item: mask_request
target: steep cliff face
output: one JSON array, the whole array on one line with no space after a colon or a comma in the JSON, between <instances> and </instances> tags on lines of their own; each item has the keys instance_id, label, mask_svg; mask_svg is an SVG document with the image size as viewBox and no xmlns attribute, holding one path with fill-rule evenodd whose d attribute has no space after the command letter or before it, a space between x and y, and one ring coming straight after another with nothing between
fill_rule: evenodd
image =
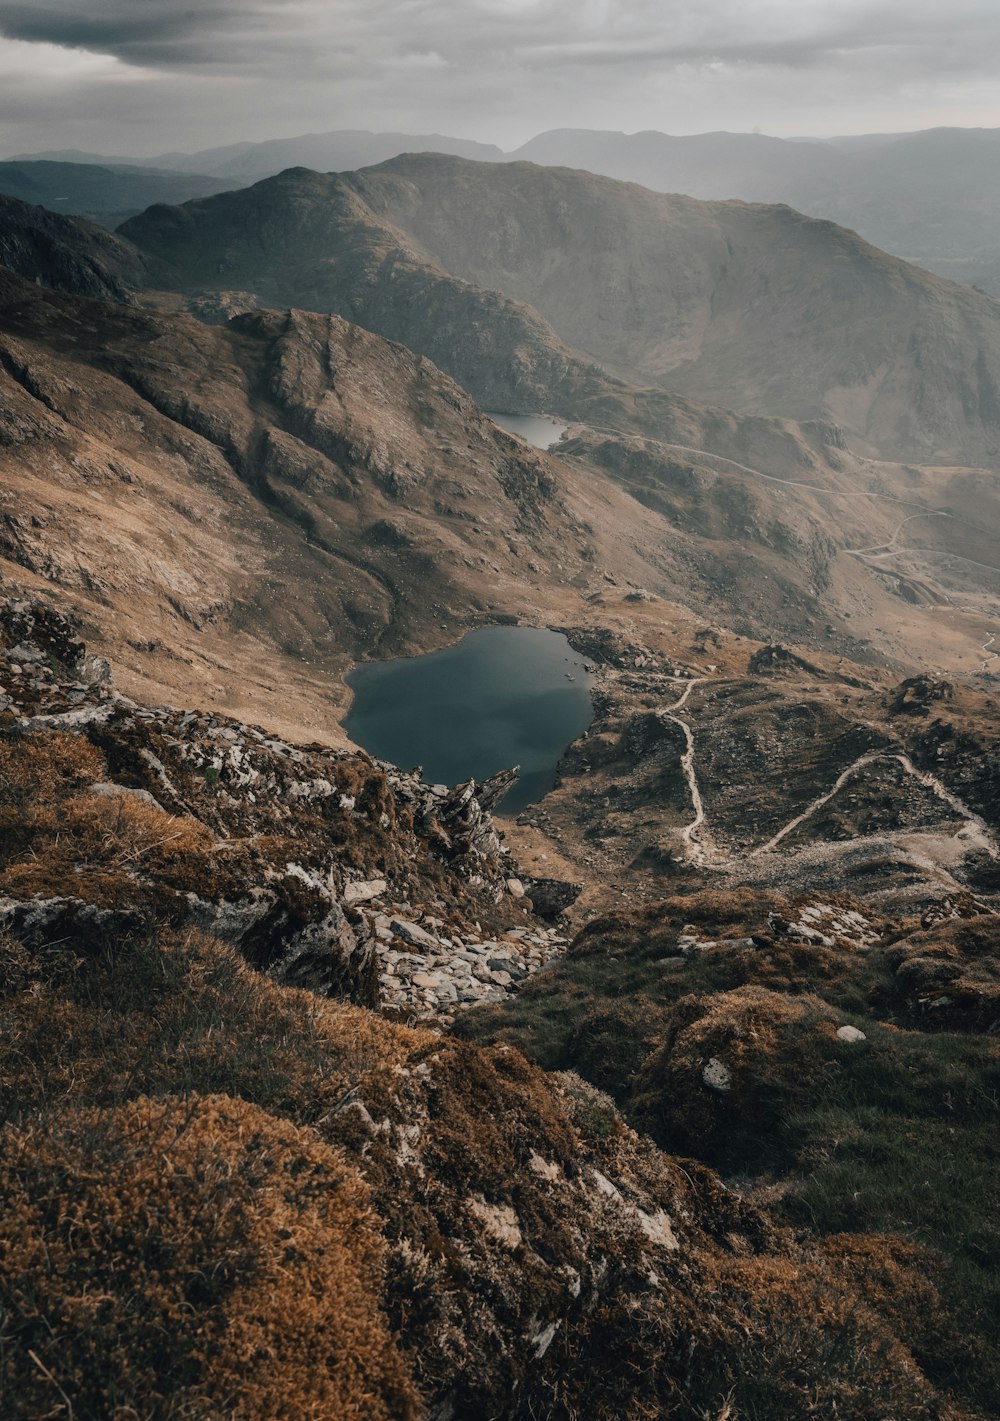
<instances>
[{"instance_id":1,"label":"steep cliff face","mask_svg":"<svg viewBox=\"0 0 1000 1421\"><path fill-rule=\"evenodd\" d=\"M1 610L0 1065L6 1104L0 1139L0 1280L6 1321L0 1355L0 1398L7 1415L38 1415L57 1402L83 1418L126 1407L143 1415L376 1418L685 1416L819 1414L972 1418L931 1379L967 1360L929 1276L934 1256L892 1238L852 1235L804 1244L692 1160L677 1162L627 1127L610 1098L574 1075L548 1076L506 1044L484 1049L377 1015L382 977L372 975L361 904L384 903L401 946L454 938L476 912L478 928L529 915L504 884L508 865L477 787L442 796L363 757L301 747L217 716L144 707L122 698L58 612L18 600Z\"/></svg>"}]
</instances>

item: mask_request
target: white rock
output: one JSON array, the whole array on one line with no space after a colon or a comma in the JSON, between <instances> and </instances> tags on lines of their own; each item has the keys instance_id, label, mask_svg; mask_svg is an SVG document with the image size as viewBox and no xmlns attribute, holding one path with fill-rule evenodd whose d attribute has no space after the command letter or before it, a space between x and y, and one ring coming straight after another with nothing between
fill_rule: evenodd
<instances>
[{"instance_id":1,"label":"white rock","mask_svg":"<svg viewBox=\"0 0 1000 1421\"><path fill-rule=\"evenodd\" d=\"M540 1178L553 1182L559 1180L562 1176L562 1170L558 1163L547 1161L536 1152L532 1152L528 1162L529 1169Z\"/></svg>"},{"instance_id":2,"label":"white rock","mask_svg":"<svg viewBox=\"0 0 1000 1421\"><path fill-rule=\"evenodd\" d=\"M725 1093L731 1089L732 1076L730 1070L717 1058L709 1058L702 1072L702 1079L705 1085L714 1090Z\"/></svg>"},{"instance_id":3,"label":"white rock","mask_svg":"<svg viewBox=\"0 0 1000 1421\"><path fill-rule=\"evenodd\" d=\"M650 1215L641 1209L637 1209L638 1220L641 1228L651 1242L672 1250L679 1248L679 1243L673 1231L669 1216L661 1209Z\"/></svg>"},{"instance_id":4,"label":"white rock","mask_svg":"<svg viewBox=\"0 0 1000 1421\"><path fill-rule=\"evenodd\" d=\"M364 902L380 897L385 893L387 886L386 879L372 879L374 880L347 883L344 888L344 899L349 904Z\"/></svg>"},{"instance_id":5,"label":"white rock","mask_svg":"<svg viewBox=\"0 0 1000 1421\"><path fill-rule=\"evenodd\" d=\"M520 1246L522 1239L518 1216L512 1207L505 1205L490 1205L481 1194L468 1199L469 1210L484 1224L486 1232L496 1240L510 1249L514 1249Z\"/></svg>"},{"instance_id":6,"label":"white rock","mask_svg":"<svg viewBox=\"0 0 1000 1421\"><path fill-rule=\"evenodd\" d=\"M112 783L97 783L89 786L87 793L101 797L115 797L128 798L147 805L165 813L162 806L151 793L143 789L123 786Z\"/></svg>"},{"instance_id":7,"label":"white rock","mask_svg":"<svg viewBox=\"0 0 1000 1421\"><path fill-rule=\"evenodd\" d=\"M556 1320L534 1334L530 1339L535 1348L534 1355L535 1360L541 1360L555 1336L558 1329L561 1324L560 1320Z\"/></svg>"},{"instance_id":8,"label":"white rock","mask_svg":"<svg viewBox=\"0 0 1000 1421\"><path fill-rule=\"evenodd\" d=\"M593 1170L593 1177L599 1191L609 1198L620 1201L622 1200L622 1196L619 1190L604 1174L597 1170Z\"/></svg>"},{"instance_id":9,"label":"white rock","mask_svg":"<svg viewBox=\"0 0 1000 1421\"><path fill-rule=\"evenodd\" d=\"M866 1034L857 1028L850 1025L844 1025L837 1029L836 1035L839 1039L845 1042L852 1043L863 1041L867 1039Z\"/></svg>"}]
</instances>

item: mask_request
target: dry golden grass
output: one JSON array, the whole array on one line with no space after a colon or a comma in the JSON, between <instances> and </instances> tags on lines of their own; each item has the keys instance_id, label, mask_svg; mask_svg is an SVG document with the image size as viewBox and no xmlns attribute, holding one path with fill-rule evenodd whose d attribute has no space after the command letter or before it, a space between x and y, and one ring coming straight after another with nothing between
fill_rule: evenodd
<instances>
[{"instance_id":1,"label":"dry golden grass","mask_svg":"<svg viewBox=\"0 0 1000 1421\"><path fill-rule=\"evenodd\" d=\"M105 796L77 795L67 799L56 809L47 807L27 810L20 820L20 831L27 839L19 861L9 864L0 876L0 889L14 897L73 896L104 904L127 893L130 880L141 875L158 878L173 886L198 883L202 888L214 878L212 856L214 835L196 819L172 815L125 793Z\"/></svg>"},{"instance_id":2,"label":"dry golden grass","mask_svg":"<svg viewBox=\"0 0 1000 1421\"><path fill-rule=\"evenodd\" d=\"M365 1186L344 1157L307 1129L294 1127L241 1100L194 1096L135 1101L111 1111L92 1109L64 1112L40 1124L5 1132L0 1157L0 1276L3 1280L4 1323L0 1352L0 1405L6 1416L73 1415L167 1417L335 1418L339 1421L407 1421L423 1411L380 1310L384 1250Z\"/></svg>"},{"instance_id":3,"label":"dry golden grass","mask_svg":"<svg viewBox=\"0 0 1000 1421\"><path fill-rule=\"evenodd\" d=\"M430 1032L401 1030L362 1008L322 1000L305 991L281 988L249 967L234 949L196 931L139 937L109 945L101 956L77 956L67 943L44 953L29 953L13 937L0 935L0 986L4 986L4 1030L0 1040L0 1092L8 1117L71 1102L117 1105L138 1093L200 1092L241 1097L303 1124L317 1120L367 1071L390 1069L438 1038Z\"/></svg>"}]
</instances>

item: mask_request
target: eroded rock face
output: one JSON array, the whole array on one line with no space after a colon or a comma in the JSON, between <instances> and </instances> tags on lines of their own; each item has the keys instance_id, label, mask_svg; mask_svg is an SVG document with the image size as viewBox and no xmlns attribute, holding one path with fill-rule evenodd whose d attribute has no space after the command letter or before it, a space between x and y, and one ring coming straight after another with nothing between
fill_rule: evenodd
<instances>
[{"instance_id":1,"label":"eroded rock face","mask_svg":"<svg viewBox=\"0 0 1000 1421\"><path fill-rule=\"evenodd\" d=\"M90 943L164 922L197 927L237 947L250 963L278 980L375 1006L381 996L375 933L358 905L371 897L397 902L414 919L432 899L454 925L483 916L505 893L510 866L489 813L513 778L511 774L441 792L417 778L355 753L299 746L222 716L140 706L112 688L105 667L88 666L85 648L66 618L41 604L12 600L0 605L0 748L7 770L7 849L0 870L0 919L31 943L68 935Z\"/></svg>"}]
</instances>

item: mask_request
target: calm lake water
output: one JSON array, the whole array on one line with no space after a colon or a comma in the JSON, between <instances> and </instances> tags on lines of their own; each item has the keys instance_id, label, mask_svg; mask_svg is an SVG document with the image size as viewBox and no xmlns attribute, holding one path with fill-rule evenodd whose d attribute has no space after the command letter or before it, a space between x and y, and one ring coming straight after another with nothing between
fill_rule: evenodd
<instances>
[{"instance_id":1,"label":"calm lake water","mask_svg":"<svg viewBox=\"0 0 1000 1421\"><path fill-rule=\"evenodd\" d=\"M538 448L547 449L556 443L568 426L543 415L518 415L487 411L489 418L506 430L520 436Z\"/></svg>"},{"instance_id":2,"label":"calm lake water","mask_svg":"<svg viewBox=\"0 0 1000 1421\"><path fill-rule=\"evenodd\" d=\"M359 665L347 678L355 697L343 725L352 739L370 753L408 770L421 764L425 781L453 785L473 777L478 780L519 764L521 775L502 803L503 813L517 812L543 796L554 785L556 764L570 743L588 727L593 717L587 671L563 635L548 630L519 627L490 627L471 632L457 645L420 657Z\"/></svg>"}]
</instances>

